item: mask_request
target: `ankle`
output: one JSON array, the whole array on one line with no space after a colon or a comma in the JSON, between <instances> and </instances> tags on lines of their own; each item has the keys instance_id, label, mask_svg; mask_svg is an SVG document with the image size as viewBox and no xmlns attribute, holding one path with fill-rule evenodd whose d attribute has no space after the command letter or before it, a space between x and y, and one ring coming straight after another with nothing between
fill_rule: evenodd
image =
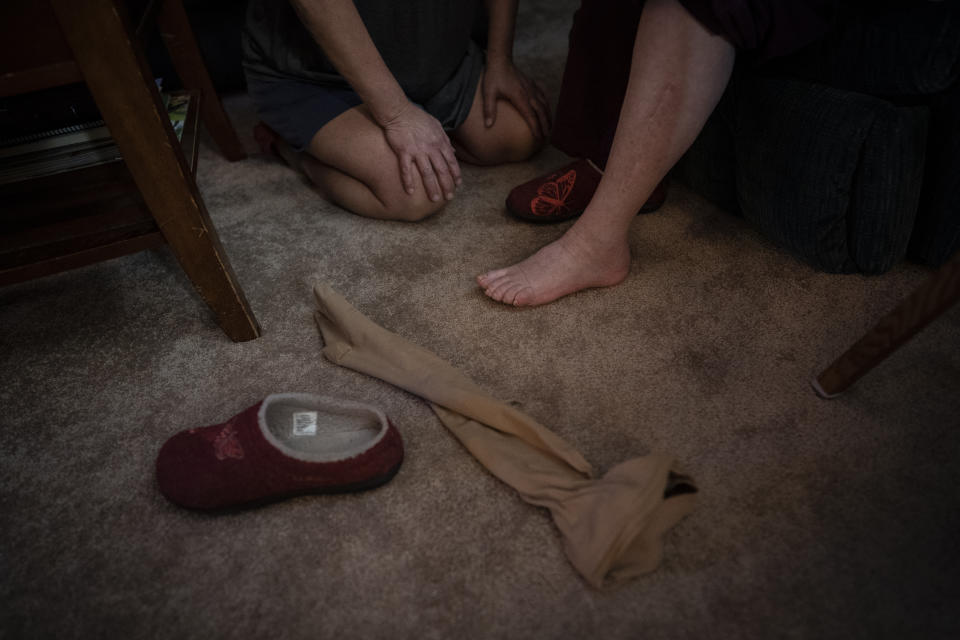
<instances>
[{"instance_id":1,"label":"ankle","mask_svg":"<svg viewBox=\"0 0 960 640\"><path fill-rule=\"evenodd\" d=\"M589 218L581 218L564 234L571 242L580 247L588 250L598 256L628 252L629 246L627 233L618 229L612 229L607 225L591 224Z\"/></svg>"}]
</instances>

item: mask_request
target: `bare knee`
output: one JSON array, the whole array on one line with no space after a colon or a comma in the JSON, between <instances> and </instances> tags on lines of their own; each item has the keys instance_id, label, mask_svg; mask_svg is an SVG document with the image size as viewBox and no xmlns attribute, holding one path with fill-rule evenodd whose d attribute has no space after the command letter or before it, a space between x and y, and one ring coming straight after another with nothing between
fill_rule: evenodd
<instances>
[{"instance_id":1,"label":"bare knee","mask_svg":"<svg viewBox=\"0 0 960 640\"><path fill-rule=\"evenodd\" d=\"M423 189L422 185L418 185L417 190L412 194L408 194L400 188L379 189L374 190L383 207L384 219L413 222L422 220L438 212L446 203L444 199L434 202L429 199Z\"/></svg>"},{"instance_id":2,"label":"bare knee","mask_svg":"<svg viewBox=\"0 0 960 640\"><path fill-rule=\"evenodd\" d=\"M544 139L536 138L524 122L524 126L519 128L510 135L502 138L500 149L497 150L501 157L500 162L521 162L528 159L541 150L544 144Z\"/></svg>"},{"instance_id":3,"label":"bare knee","mask_svg":"<svg viewBox=\"0 0 960 640\"><path fill-rule=\"evenodd\" d=\"M424 219L438 212L444 205L446 201L442 201L435 203L428 200L424 203L404 203L394 204L386 208L387 219L412 222L416 222Z\"/></svg>"},{"instance_id":4,"label":"bare knee","mask_svg":"<svg viewBox=\"0 0 960 640\"><path fill-rule=\"evenodd\" d=\"M526 122L515 112L501 106L499 117L493 127L476 131L464 131L458 142L471 157L472 162L484 165L493 165L527 160L542 148L544 141L535 137Z\"/></svg>"}]
</instances>

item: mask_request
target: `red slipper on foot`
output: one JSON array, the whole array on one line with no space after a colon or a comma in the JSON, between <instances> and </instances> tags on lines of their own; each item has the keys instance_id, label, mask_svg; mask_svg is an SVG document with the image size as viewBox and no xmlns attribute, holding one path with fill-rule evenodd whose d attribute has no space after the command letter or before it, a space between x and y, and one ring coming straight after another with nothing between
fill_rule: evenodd
<instances>
[{"instance_id":1,"label":"red slipper on foot","mask_svg":"<svg viewBox=\"0 0 960 640\"><path fill-rule=\"evenodd\" d=\"M310 394L283 393L272 395L221 424L182 431L171 437L160 450L156 464L157 481L162 494L176 504L193 509L214 509L266 502L309 493L339 493L373 488L390 480L400 467L403 457L403 444L399 433L382 411L369 405Z\"/></svg>"},{"instance_id":2,"label":"red slipper on foot","mask_svg":"<svg viewBox=\"0 0 960 640\"><path fill-rule=\"evenodd\" d=\"M579 159L548 175L536 178L513 189L506 200L507 210L516 217L526 221L545 223L566 221L582 214L595 192L603 174L588 159ZM646 213L654 211L662 205L666 197L666 185L661 181L638 213Z\"/></svg>"}]
</instances>

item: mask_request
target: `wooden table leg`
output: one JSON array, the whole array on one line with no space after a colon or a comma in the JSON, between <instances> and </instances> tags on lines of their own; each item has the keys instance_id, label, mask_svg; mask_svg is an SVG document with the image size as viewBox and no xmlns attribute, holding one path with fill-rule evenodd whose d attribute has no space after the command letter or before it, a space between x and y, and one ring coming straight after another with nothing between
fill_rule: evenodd
<instances>
[{"instance_id":1,"label":"wooden table leg","mask_svg":"<svg viewBox=\"0 0 960 640\"><path fill-rule=\"evenodd\" d=\"M187 89L200 90L202 94L201 107L201 118L221 152L230 161L241 160L248 157L225 111L213 85L197 44L187 15L180 0L161 0L157 20L161 35L178 75Z\"/></svg>"},{"instance_id":2,"label":"wooden table leg","mask_svg":"<svg viewBox=\"0 0 960 640\"><path fill-rule=\"evenodd\" d=\"M151 73L137 44L123 7L113 0L50 0L86 82L154 219L181 265L202 297L215 313L219 324L231 339L239 342L260 336L260 329L233 272L164 110Z\"/></svg>"},{"instance_id":3,"label":"wooden table leg","mask_svg":"<svg viewBox=\"0 0 960 640\"><path fill-rule=\"evenodd\" d=\"M811 382L815 390L822 398L831 398L840 394L928 324L960 299L960 251L954 256L916 290L883 318L865 335Z\"/></svg>"}]
</instances>

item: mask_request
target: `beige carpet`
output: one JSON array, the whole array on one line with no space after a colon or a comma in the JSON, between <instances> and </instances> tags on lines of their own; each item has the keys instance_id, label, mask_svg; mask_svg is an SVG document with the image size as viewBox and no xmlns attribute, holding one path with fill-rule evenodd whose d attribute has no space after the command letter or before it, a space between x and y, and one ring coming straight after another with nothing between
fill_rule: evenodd
<instances>
[{"instance_id":1,"label":"beige carpet","mask_svg":"<svg viewBox=\"0 0 960 640\"><path fill-rule=\"evenodd\" d=\"M838 400L820 401L807 385L812 376L925 277L927 270L905 264L876 278L818 274L747 227L676 184L661 212L637 218L632 231L633 272L620 287L584 292L543 308L518 310L491 303L472 282L475 273L520 259L565 229L531 226L507 218L502 203L510 187L561 163L563 154L549 149L529 163L492 169L465 168L464 187L443 213L416 225L363 220L325 203L294 172L264 156L230 165L207 145L201 151L199 182L232 263L265 333L244 345L228 342L167 251L148 252L0 290L0 638L942 638L957 637L960 416L960 308L953 309ZM661 569L610 593L593 590L569 566L547 513L527 505L468 456L418 397L322 360L310 289L325 279L372 320L447 359L501 399L511 400L580 449L599 472L649 450L672 453L700 485L700 507L667 536ZM244 512L213 516L182 511L157 493L152 464L162 441L181 429L217 423L276 391L320 392L379 404L392 416L407 442L407 460L392 483L364 495L300 498ZM557 95L573 3L525 3L517 57ZM234 96L227 106L245 137L256 118L246 97Z\"/></svg>"}]
</instances>

